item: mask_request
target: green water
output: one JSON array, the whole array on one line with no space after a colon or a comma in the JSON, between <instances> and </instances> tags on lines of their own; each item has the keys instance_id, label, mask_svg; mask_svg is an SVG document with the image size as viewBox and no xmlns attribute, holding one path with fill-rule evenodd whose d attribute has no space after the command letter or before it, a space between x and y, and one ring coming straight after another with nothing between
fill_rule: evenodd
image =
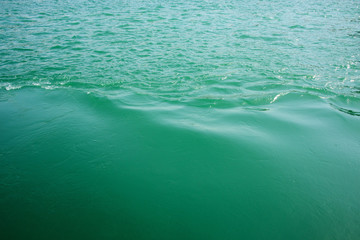
<instances>
[{"instance_id":1,"label":"green water","mask_svg":"<svg viewBox=\"0 0 360 240\"><path fill-rule=\"evenodd\" d=\"M330 0L265 0L261 1L227 0L150 0L61 1L49 0L0 0L0 239L297 239L360 239L360 2L355 0L334 1Z\"/></svg>"}]
</instances>

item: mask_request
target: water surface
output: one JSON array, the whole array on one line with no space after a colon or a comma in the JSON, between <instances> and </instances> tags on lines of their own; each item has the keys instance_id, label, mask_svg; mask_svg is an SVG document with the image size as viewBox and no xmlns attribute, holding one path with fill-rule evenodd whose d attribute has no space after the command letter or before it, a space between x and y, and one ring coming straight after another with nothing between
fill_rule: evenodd
<instances>
[{"instance_id":1,"label":"water surface","mask_svg":"<svg viewBox=\"0 0 360 240\"><path fill-rule=\"evenodd\" d=\"M358 1L275 0L271 1L211 0L174 1L170 0L41 1L1 0L0 5L0 212L0 233L7 239L280 239L356 239L360 234L360 74L360 10Z\"/></svg>"}]
</instances>

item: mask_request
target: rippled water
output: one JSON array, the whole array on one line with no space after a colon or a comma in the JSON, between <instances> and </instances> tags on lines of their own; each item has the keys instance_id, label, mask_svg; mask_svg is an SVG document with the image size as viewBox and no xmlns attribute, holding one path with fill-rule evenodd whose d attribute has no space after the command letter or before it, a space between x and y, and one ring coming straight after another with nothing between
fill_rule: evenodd
<instances>
[{"instance_id":1,"label":"rippled water","mask_svg":"<svg viewBox=\"0 0 360 240\"><path fill-rule=\"evenodd\" d=\"M238 0L176 1L169 0L41 1L0 0L0 233L7 239L278 239L357 239L360 234L360 26L360 3L355 0L333 1Z\"/></svg>"}]
</instances>

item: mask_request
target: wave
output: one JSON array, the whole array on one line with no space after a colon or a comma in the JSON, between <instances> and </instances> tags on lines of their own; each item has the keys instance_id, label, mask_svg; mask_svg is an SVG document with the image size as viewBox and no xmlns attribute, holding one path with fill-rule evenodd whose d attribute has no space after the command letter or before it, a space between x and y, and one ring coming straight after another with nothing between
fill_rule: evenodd
<instances>
[{"instance_id":1,"label":"wave","mask_svg":"<svg viewBox=\"0 0 360 240\"><path fill-rule=\"evenodd\" d=\"M337 89L333 87L325 87L302 86L291 84L286 85L282 84L251 84L247 86L239 86L222 84L206 85L196 87L188 86L183 89L175 84L171 84L167 86L152 87L144 83L130 84L125 82L101 83L89 83L78 81L44 81L40 82L19 82L18 83L1 82L0 90L13 91L25 88L40 88L48 90L63 89L76 90L88 94L93 94L104 97L129 107L147 109L152 109L156 106L163 106L185 107L223 109L241 108L251 110L267 111L272 105L290 100L285 96L292 96L289 98L298 98L300 102L303 96L313 97L321 101L325 101L334 109L346 114L353 116L359 116L360 107L359 89L352 86L348 87L342 87Z\"/></svg>"}]
</instances>

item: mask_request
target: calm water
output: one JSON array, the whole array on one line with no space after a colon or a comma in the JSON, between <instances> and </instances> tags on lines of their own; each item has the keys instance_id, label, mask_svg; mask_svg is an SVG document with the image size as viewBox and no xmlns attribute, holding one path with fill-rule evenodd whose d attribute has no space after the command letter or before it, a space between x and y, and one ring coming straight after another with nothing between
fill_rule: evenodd
<instances>
[{"instance_id":1,"label":"calm water","mask_svg":"<svg viewBox=\"0 0 360 240\"><path fill-rule=\"evenodd\" d=\"M0 0L0 229L1 239L293 239L359 239L360 232L360 2L356 0L335 1L331 0L265 0L261 1L229 0L107 0L103 1L61 0Z\"/></svg>"}]
</instances>

